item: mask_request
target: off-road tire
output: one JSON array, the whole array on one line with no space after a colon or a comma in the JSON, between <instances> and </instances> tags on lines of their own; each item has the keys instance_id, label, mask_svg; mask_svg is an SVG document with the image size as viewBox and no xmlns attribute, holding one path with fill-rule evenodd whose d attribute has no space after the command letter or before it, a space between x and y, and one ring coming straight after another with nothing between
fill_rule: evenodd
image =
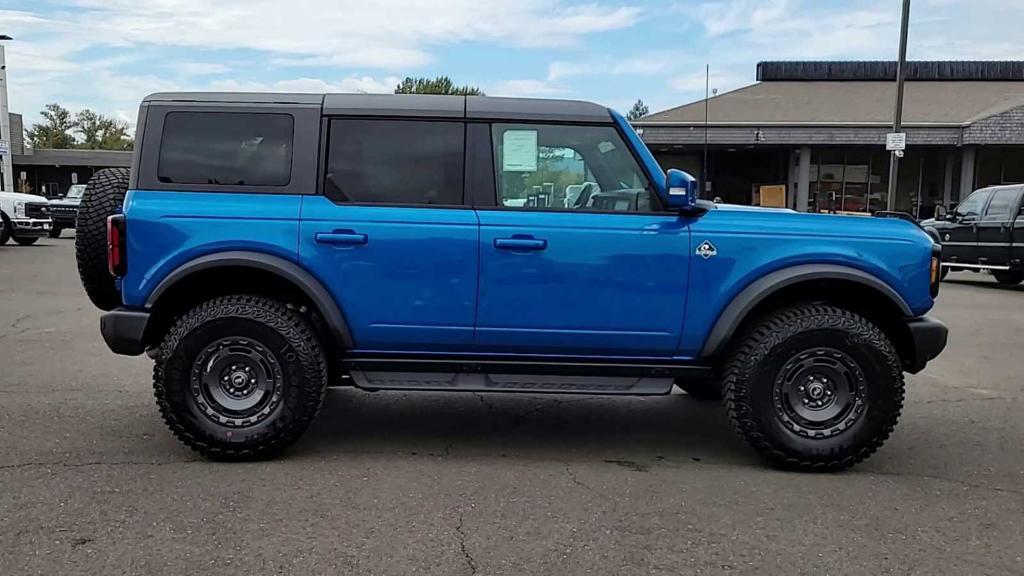
<instances>
[{"instance_id":1,"label":"off-road tire","mask_svg":"<svg viewBox=\"0 0 1024 576\"><path fill-rule=\"evenodd\" d=\"M724 365L723 397L731 423L740 436L762 456L775 466L803 471L836 471L852 466L873 454L890 436L901 413L904 396L904 382L900 359L893 345L880 329L862 316L838 307L820 304L802 304L769 314L751 327L739 338ZM776 394L780 381L793 361L807 361L806 356L824 349L832 350L853 360L859 368L849 380L862 394L861 409L851 423L844 419L834 430L812 433L793 431L794 420L784 421L783 400Z\"/></svg>"},{"instance_id":2,"label":"off-road tire","mask_svg":"<svg viewBox=\"0 0 1024 576\"><path fill-rule=\"evenodd\" d=\"M102 310L112 310L121 304L121 296L115 287L115 280L109 273L107 265L107 239L106 222L108 217L120 212L129 184L129 170L124 168L111 168L98 171L89 181L79 207L75 246L78 270L81 281L86 293L93 304Z\"/></svg>"},{"instance_id":3,"label":"off-road tire","mask_svg":"<svg viewBox=\"0 0 1024 576\"><path fill-rule=\"evenodd\" d=\"M174 435L193 450L211 459L224 460L250 460L273 456L295 442L315 418L322 405L328 381L328 370L324 352L312 326L300 313L275 300L256 296L226 296L203 303L177 319L159 347L154 370L154 392L161 415ZM237 338L255 342L266 350L280 368L279 398L266 413L252 417L252 422L224 421L209 412L215 404L203 405L196 397L203 371L194 365L207 352L225 338Z\"/></svg>"},{"instance_id":4,"label":"off-road tire","mask_svg":"<svg viewBox=\"0 0 1024 576\"><path fill-rule=\"evenodd\" d=\"M11 237L12 233L12 224L5 214L0 214L0 246L7 244Z\"/></svg>"},{"instance_id":5,"label":"off-road tire","mask_svg":"<svg viewBox=\"0 0 1024 576\"><path fill-rule=\"evenodd\" d=\"M48 234L49 238L54 239L60 238L63 228L54 225L51 229Z\"/></svg>"},{"instance_id":6,"label":"off-road tire","mask_svg":"<svg viewBox=\"0 0 1024 576\"><path fill-rule=\"evenodd\" d=\"M722 393L720 382L712 378L704 379L688 379L680 378L675 380L675 385L694 398L701 400L716 401L721 399Z\"/></svg>"},{"instance_id":7,"label":"off-road tire","mask_svg":"<svg viewBox=\"0 0 1024 576\"><path fill-rule=\"evenodd\" d=\"M39 237L24 237L14 236L14 240L18 245L23 246L27 246L34 245L38 241Z\"/></svg>"},{"instance_id":8,"label":"off-road tire","mask_svg":"<svg viewBox=\"0 0 1024 576\"><path fill-rule=\"evenodd\" d=\"M1008 270L1006 271L993 271L992 273L996 281L1001 285L1014 286L1020 284L1024 279L1024 272L1020 271L1012 271Z\"/></svg>"}]
</instances>

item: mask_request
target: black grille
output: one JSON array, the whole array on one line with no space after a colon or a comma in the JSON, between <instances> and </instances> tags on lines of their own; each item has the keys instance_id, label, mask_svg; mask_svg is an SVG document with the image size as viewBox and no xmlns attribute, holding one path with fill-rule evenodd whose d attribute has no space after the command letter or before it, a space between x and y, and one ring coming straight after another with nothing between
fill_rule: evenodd
<instances>
[{"instance_id":1,"label":"black grille","mask_svg":"<svg viewBox=\"0 0 1024 576\"><path fill-rule=\"evenodd\" d=\"M60 206L51 206L50 209L51 214L55 216L72 216L77 215L78 210L76 207Z\"/></svg>"},{"instance_id":2,"label":"black grille","mask_svg":"<svg viewBox=\"0 0 1024 576\"><path fill-rule=\"evenodd\" d=\"M25 214L27 218L38 219L46 219L50 218L50 211L47 203L27 203L25 206Z\"/></svg>"}]
</instances>

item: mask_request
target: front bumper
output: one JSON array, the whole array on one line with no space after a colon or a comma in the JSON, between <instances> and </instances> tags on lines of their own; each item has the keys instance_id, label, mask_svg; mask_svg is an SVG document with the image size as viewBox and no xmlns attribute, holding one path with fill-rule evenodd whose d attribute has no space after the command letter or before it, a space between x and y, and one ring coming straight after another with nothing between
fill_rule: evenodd
<instances>
[{"instance_id":1,"label":"front bumper","mask_svg":"<svg viewBox=\"0 0 1024 576\"><path fill-rule=\"evenodd\" d=\"M20 237L42 237L47 235L52 227L52 220L48 219L12 219L11 224L13 235Z\"/></svg>"},{"instance_id":2,"label":"front bumper","mask_svg":"<svg viewBox=\"0 0 1024 576\"><path fill-rule=\"evenodd\" d=\"M101 316L100 323L100 329L104 339L111 351L119 355L138 356L145 352L144 336L150 315L147 311L118 308Z\"/></svg>"},{"instance_id":3,"label":"front bumper","mask_svg":"<svg viewBox=\"0 0 1024 576\"><path fill-rule=\"evenodd\" d=\"M935 358L942 352L946 345L948 336L948 329L945 324L938 320L927 316L917 317L907 321L907 327L909 331L912 348L913 357L905 359L905 371L915 374L923 370L929 361Z\"/></svg>"}]
</instances>

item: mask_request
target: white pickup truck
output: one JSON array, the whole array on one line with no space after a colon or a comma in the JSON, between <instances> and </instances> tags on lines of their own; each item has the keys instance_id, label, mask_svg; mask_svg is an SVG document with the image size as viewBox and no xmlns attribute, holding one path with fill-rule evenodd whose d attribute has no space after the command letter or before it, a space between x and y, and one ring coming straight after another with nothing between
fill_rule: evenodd
<instances>
[{"instance_id":1,"label":"white pickup truck","mask_svg":"<svg viewBox=\"0 0 1024 576\"><path fill-rule=\"evenodd\" d=\"M48 235L53 225L48 200L44 197L33 195L9 192L0 192L0 245L6 244L12 237L17 244L25 246L33 244L41 237Z\"/></svg>"}]
</instances>

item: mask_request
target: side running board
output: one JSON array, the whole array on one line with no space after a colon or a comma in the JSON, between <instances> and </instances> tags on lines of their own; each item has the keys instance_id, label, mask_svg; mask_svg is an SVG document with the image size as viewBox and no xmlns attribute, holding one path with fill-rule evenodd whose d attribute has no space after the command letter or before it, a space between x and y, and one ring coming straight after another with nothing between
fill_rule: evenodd
<instances>
[{"instance_id":1,"label":"side running board","mask_svg":"<svg viewBox=\"0 0 1024 576\"><path fill-rule=\"evenodd\" d=\"M670 393L674 380L671 378L592 376L570 376L515 374L485 374L410 372L372 372L350 371L351 378L357 387L369 390L413 390L436 391L562 393L626 395L661 395Z\"/></svg>"},{"instance_id":2,"label":"side running board","mask_svg":"<svg viewBox=\"0 0 1024 576\"><path fill-rule=\"evenodd\" d=\"M388 357L375 355L345 358L342 366L350 372L354 385L369 390L404 390L577 393L583 394L654 395L669 393L676 378L695 379L712 378L710 367L669 362L656 364L604 362L586 358L534 359L512 359L497 357L431 358L417 357Z\"/></svg>"}]
</instances>

